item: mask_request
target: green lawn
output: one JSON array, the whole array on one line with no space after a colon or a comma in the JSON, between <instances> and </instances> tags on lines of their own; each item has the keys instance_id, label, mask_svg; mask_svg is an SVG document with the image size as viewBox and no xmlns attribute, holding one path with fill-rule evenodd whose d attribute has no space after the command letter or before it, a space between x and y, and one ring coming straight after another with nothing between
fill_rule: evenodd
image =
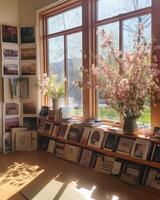
<instances>
[{"instance_id":1,"label":"green lawn","mask_svg":"<svg viewBox=\"0 0 160 200\"><path fill-rule=\"evenodd\" d=\"M108 119L114 121L119 121L119 113L117 113L114 109L105 107L100 107L99 109L98 116L99 118L104 119ZM146 107L146 108L143 115L138 119L137 118L137 123L141 125L149 125L151 121L151 112L150 108ZM79 108L75 108L71 109L71 115L78 116L82 116L82 107L81 109Z\"/></svg>"},{"instance_id":2,"label":"green lawn","mask_svg":"<svg viewBox=\"0 0 160 200\"><path fill-rule=\"evenodd\" d=\"M101 107L99 108L99 112L98 114L100 118L105 119L109 119L115 121L117 121L119 119L119 115L118 114L114 109L105 107ZM150 124L151 120L151 112L150 108L147 107L144 112L142 116L138 119L137 120L138 123L143 125Z\"/></svg>"}]
</instances>

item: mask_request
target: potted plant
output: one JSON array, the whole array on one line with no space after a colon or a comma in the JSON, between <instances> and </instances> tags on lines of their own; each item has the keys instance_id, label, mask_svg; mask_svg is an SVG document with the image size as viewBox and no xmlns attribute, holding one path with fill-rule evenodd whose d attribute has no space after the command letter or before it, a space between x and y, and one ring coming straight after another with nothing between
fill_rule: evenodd
<instances>
[{"instance_id":1,"label":"potted plant","mask_svg":"<svg viewBox=\"0 0 160 200\"><path fill-rule=\"evenodd\" d=\"M42 94L51 98L52 100L53 106L53 110L58 110L60 105L60 97L61 99L64 95L64 83L65 79L63 82L58 83L58 76L55 74L53 74L49 76L45 73L41 76L43 77L38 81L38 86Z\"/></svg>"},{"instance_id":2,"label":"potted plant","mask_svg":"<svg viewBox=\"0 0 160 200\"><path fill-rule=\"evenodd\" d=\"M159 75L159 71L157 65L157 57L152 54L152 50L153 46L144 39L143 32L143 26L141 23L139 26L139 34L134 39L134 49L131 51L120 51L114 48L111 36L102 30L99 34L101 39L101 46L107 49L109 53L112 58L114 64L110 64L100 57L96 60L97 66L92 65L90 72L84 66L82 69L84 76L83 81L75 80L74 85L85 88L85 87L90 88L98 89L100 94L105 100L106 104L114 109L118 112L123 115L124 119L124 124L123 129L124 133L133 133L136 127L136 119L140 117L144 111L145 105L149 105L153 102L157 102L160 98ZM155 51L159 49L159 46L154 46Z\"/></svg>"}]
</instances>

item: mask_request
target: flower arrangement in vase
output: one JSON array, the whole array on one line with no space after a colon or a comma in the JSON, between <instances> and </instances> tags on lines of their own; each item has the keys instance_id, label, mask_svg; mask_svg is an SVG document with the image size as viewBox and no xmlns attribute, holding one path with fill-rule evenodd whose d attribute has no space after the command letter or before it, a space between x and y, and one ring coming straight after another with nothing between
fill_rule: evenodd
<instances>
[{"instance_id":1,"label":"flower arrangement in vase","mask_svg":"<svg viewBox=\"0 0 160 200\"><path fill-rule=\"evenodd\" d=\"M44 95L50 97L52 100L53 106L53 110L58 110L60 105L60 97L61 99L64 95L64 83L65 79L63 82L58 83L57 78L58 80L58 76L55 74L53 74L49 76L45 73L41 76L43 77L38 81L38 86L43 96Z\"/></svg>"},{"instance_id":2,"label":"flower arrangement in vase","mask_svg":"<svg viewBox=\"0 0 160 200\"><path fill-rule=\"evenodd\" d=\"M160 100L160 91L158 75L159 77L159 71L157 65L157 57L153 53L153 45L152 45L146 41L143 35L143 26L141 23L138 28L140 33L134 37L134 47L133 51L122 51L115 49L112 41L112 37L104 31L99 32L100 39L102 48L107 48L108 52L113 59L114 64L110 64L100 57L98 57L96 61L97 65L98 66L92 65L90 70L87 70L84 66L82 69L84 76L83 82L76 80L72 83L76 86L86 88L98 89L101 97L105 99L106 104L114 109L118 112L122 114L124 118L124 124L123 129L125 133L133 133L136 127L135 120L141 116L143 112L146 105L150 105L151 101L155 103ZM154 45L154 51L158 51L160 46Z\"/></svg>"}]
</instances>

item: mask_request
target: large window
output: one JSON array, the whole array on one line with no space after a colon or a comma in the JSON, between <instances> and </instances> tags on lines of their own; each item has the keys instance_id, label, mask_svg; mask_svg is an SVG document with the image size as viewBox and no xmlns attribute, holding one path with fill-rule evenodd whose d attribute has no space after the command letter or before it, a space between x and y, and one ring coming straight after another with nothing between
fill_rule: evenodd
<instances>
[{"instance_id":1,"label":"large window","mask_svg":"<svg viewBox=\"0 0 160 200\"><path fill-rule=\"evenodd\" d=\"M120 67L115 64L108 51L101 48L99 35L95 33L98 31L103 30L109 33L112 37L114 43L114 47L123 51L133 51L133 38L134 34L138 34L138 25L143 22L144 26L144 34L147 40L151 42L152 12L151 0L88 0L84 1L80 0L72 0L70 1L63 1L66 3L56 3L55 7L48 10L42 14L44 23L43 46L45 50L45 70L50 74L54 73L58 75L58 81L62 81L66 77L65 88L65 96L62 101L63 105L70 107L73 115L83 115L83 110L86 116L94 117L98 116L98 117L115 121L119 121L119 114L114 110L105 104L105 101L102 97L99 91L89 90L80 90L79 88L75 88L72 83L74 79L83 79L80 69L83 65L88 68L95 62L95 58L96 53L114 67ZM146 107L144 114L139 120L140 124L150 123L151 113L150 107Z\"/></svg>"},{"instance_id":2,"label":"large window","mask_svg":"<svg viewBox=\"0 0 160 200\"><path fill-rule=\"evenodd\" d=\"M55 15L52 15L46 18L46 33L45 40L47 47L47 64L48 62L47 68L48 74L53 74L53 73L58 75L58 81L60 82L66 79L65 84L65 96L62 100L61 105L69 107L72 115L82 115L82 93L80 89L76 88L72 85L73 80L82 78L80 69L82 65L82 8L83 7L79 6L74 8L68 9L67 11L61 12Z\"/></svg>"}]
</instances>

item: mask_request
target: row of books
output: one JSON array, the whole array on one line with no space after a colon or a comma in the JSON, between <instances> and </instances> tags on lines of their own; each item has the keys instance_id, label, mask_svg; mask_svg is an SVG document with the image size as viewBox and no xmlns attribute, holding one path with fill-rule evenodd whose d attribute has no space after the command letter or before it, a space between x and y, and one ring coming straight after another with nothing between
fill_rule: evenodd
<instances>
[{"instance_id":1,"label":"row of books","mask_svg":"<svg viewBox=\"0 0 160 200\"><path fill-rule=\"evenodd\" d=\"M160 162L160 144L156 143L153 141L143 138L135 138L119 134L117 134L111 131L110 130L107 126L102 125L98 127L91 127L83 126L83 124L62 123L59 125L48 122L41 120L39 124L38 132L45 136L52 136L60 139L64 139L79 143L93 147L115 152L133 157L140 159L147 160L151 160L155 162Z\"/></svg>"},{"instance_id":2,"label":"row of books","mask_svg":"<svg viewBox=\"0 0 160 200\"><path fill-rule=\"evenodd\" d=\"M88 149L83 148L68 144L61 143L51 139L46 139L46 138L42 141L46 140L47 144L45 148L48 152L55 154L58 157L77 163L85 167L87 167L94 168L96 172L97 171L105 174L117 176L118 177L122 180L128 183L133 184L135 185L140 184L155 188L155 189L160 190L160 170L149 167L131 162L130 161L126 161L103 155Z\"/></svg>"}]
</instances>

